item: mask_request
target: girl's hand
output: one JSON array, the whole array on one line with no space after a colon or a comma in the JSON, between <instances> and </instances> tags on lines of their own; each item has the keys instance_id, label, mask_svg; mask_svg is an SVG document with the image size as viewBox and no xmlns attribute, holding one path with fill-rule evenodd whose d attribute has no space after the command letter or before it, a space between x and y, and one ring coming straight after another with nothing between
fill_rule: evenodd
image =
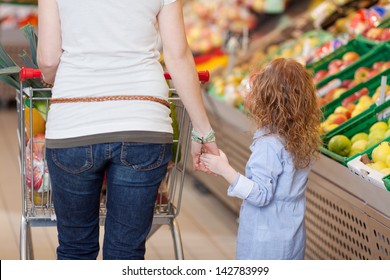
<instances>
[{"instance_id":1,"label":"girl's hand","mask_svg":"<svg viewBox=\"0 0 390 280\"><path fill-rule=\"evenodd\" d=\"M227 158L225 153L221 150L219 150L219 155L220 156L207 153L202 154L200 157L201 163L203 163L205 167L211 171L212 172L218 175L223 175L230 167L230 165Z\"/></svg>"},{"instance_id":2,"label":"girl's hand","mask_svg":"<svg viewBox=\"0 0 390 280\"><path fill-rule=\"evenodd\" d=\"M228 183L232 185L235 182L238 175L238 172L230 165L226 155L222 150L219 150L219 156L206 153L202 154L200 157L201 163L204 164L205 168L206 168L215 174L222 176Z\"/></svg>"}]
</instances>

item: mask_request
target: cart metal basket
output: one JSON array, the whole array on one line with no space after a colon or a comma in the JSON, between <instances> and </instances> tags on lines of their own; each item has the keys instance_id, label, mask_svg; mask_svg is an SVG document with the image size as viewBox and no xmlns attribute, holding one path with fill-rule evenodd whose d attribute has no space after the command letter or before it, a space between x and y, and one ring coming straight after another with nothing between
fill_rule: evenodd
<instances>
[{"instance_id":1,"label":"cart metal basket","mask_svg":"<svg viewBox=\"0 0 390 280\"><path fill-rule=\"evenodd\" d=\"M41 72L37 69L23 68L20 72L20 89L17 93L18 132L19 150L19 158L22 192L22 212L20 228L20 259L34 259L31 232L31 227L56 226L56 216L50 190L50 181L43 155L40 161L36 154L37 149L44 153L44 138L35 138L31 136L34 129L34 117L33 110L29 110L26 117L26 109L32 108L32 104L37 101L45 104L47 113L50 102L51 88L43 88L24 87L22 83L28 79L41 78ZM179 227L176 218L180 211L187 159L190 142L191 128L191 123L184 107L174 88L171 88L169 102L173 106L178 126L178 136L173 145L177 145L177 151L168 169L167 174L160 187L155 206L152 228L148 238L163 225L168 225L172 235L176 259L184 259L183 249ZM106 214L105 199L103 191L100 206L100 225L104 225ZM201 83L209 81L209 71L200 71L198 75ZM38 178L39 182L34 177L34 172L38 167L43 175ZM170 73L164 73L165 79L170 80ZM30 138L27 135L27 131L31 132ZM37 189L37 183L41 186Z\"/></svg>"}]
</instances>

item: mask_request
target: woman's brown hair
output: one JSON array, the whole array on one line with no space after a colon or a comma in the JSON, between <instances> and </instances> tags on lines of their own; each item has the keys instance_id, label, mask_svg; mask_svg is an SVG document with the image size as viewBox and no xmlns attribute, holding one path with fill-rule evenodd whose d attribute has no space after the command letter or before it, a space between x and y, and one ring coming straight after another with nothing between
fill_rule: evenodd
<instances>
[{"instance_id":1,"label":"woman's brown hair","mask_svg":"<svg viewBox=\"0 0 390 280\"><path fill-rule=\"evenodd\" d=\"M315 88L312 78L303 65L292 59L278 58L272 61L258 72L253 73L250 78L250 91L247 96L245 101L245 105L251 114L254 120L259 127L265 127L269 129L271 133L281 136L285 141L285 147L293 156L295 168L299 169L309 166L313 159L318 158L318 149L321 142L319 128L321 116L321 111L317 104L316 99Z\"/></svg>"}]
</instances>

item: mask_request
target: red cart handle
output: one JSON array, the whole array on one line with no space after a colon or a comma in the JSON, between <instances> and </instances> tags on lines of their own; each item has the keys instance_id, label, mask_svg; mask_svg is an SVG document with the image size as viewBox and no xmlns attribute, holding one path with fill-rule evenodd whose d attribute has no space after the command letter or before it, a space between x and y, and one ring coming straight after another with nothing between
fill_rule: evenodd
<instances>
[{"instance_id":1,"label":"red cart handle","mask_svg":"<svg viewBox=\"0 0 390 280\"><path fill-rule=\"evenodd\" d=\"M39 69L27 68L24 67L20 70L19 75L20 81L22 82L28 79L39 78L43 75ZM198 71L198 75L200 82L204 83L209 81L210 76L209 71ZM168 72L164 72L164 75L165 79L171 79L171 77L169 73Z\"/></svg>"},{"instance_id":2,"label":"red cart handle","mask_svg":"<svg viewBox=\"0 0 390 280\"><path fill-rule=\"evenodd\" d=\"M19 76L21 82L22 82L28 79L39 78L43 75L39 69L28 68L22 67L19 73Z\"/></svg>"},{"instance_id":3,"label":"red cart handle","mask_svg":"<svg viewBox=\"0 0 390 280\"><path fill-rule=\"evenodd\" d=\"M199 79L200 82L204 83L209 81L210 77L209 71L205 70L203 71L198 71L198 75ZM164 75L165 79L170 80L171 78L170 74L168 72L164 72Z\"/></svg>"}]
</instances>

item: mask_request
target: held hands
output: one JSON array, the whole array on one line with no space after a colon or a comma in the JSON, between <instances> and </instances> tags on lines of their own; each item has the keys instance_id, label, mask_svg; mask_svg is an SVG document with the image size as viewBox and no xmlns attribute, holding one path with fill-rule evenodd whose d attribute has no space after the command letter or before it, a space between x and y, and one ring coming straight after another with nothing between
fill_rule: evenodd
<instances>
[{"instance_id":1,"label":"held hands","mask_svg":"<svg viewBox=\"0 0 390 280\"><path fill-rule=\"evenodd\" d=\"M216 174L222 176L230 167L230 165L226 155L222 150L219 150L219 155L220 156L207 153L203 153L200 157L201 162L207 169Z\"/></svg>"},{"instance_id":2,"label":"held hands","mask_svg":"<svg viewBox=\"0 0 390 280\"><path fill-rule=\"evenodd\" d=\"M231 184L235 181L238 175L237 171L230 165L226 155L223 151L218 148L215 142L215 135L213 129L205 136L200 136L193 128L192 133L192 153L194 169L195 171L200 170L210 174L212 173L216 175L219 175L225 178L225 180Z\"/></svg>"},{"instance_id":3,"label":"held hands","mask_svg":"<svg viewBox=\"0 0 390 280\"><path fill-rule=\"evenodd\" d=\"M210 154L219 155L219 150L215 142L201 143L200 143L193 141L192 143L192 147L191 152L193 159L193 164L195 172L200 170L209 174L211 173L211 171L205 167L204 163L202 163L200 158L202 154L206 153Z\"/></svg>"},{"instance_id":4,"label":"held hands","mask_svg":"<svg viewBox=\"0 0 390 280\"><path fill-rule=\"evenodd\" d=\"M191 153L193 158L193 162L194 170L196 171L200 170L202 171L210 174L211 172L212 171L208 170L200 160L200 158L201 154L206 153L210 153L212 154L219 155L219 151L217 146L215 142L215 134L214 130L211 129L206 135L200 135L194 128L191 133L191 138L192 142Z\"/></svg>"}]
</instances>

